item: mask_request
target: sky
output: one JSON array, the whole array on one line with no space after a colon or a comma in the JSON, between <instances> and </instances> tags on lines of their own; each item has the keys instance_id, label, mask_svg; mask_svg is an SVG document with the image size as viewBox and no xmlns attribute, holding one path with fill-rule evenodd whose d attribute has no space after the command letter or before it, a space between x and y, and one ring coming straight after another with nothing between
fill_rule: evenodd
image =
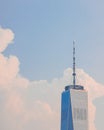
<instances>
[{"instance_id":1,"label":"sky","mask_svg":"<svg viewBox=\"0 0 104 130\"><path fill-rule=\"evenodd\" d=\"M43 130L60 130L60 99L61 93L64 89L65 85L73 83L72 82L71 70L72 66L72 45L74 39L76 43L76 58L77 78L77 82L85 86L89 93L89 105L92 109L90 113L90 130L104 130L103 122L102 122L104 118L102 116L104 106L103 102L104 96L104 69L103 71L104 62L103 58L104 52L104 39L103 35L104 31L104 4L103 0L96 1L90 0L46 0L4 0L0 0L0 11L0 57L1 61L0 66L0 99L1 113L0 126L2 130L8 130L6 129L15 130L19 130L40 129L44 128ZM41 121L42 126L38 125Z\"/></svg>"}]
</instances>

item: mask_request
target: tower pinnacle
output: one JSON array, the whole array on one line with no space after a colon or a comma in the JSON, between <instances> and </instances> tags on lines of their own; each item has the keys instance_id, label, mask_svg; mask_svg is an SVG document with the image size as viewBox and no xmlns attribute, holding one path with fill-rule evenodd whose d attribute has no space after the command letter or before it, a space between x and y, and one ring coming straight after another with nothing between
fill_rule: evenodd
<instances>
[{"instance_id":1,"label":"tower pinnacle","mask_svg":"<svg viewBox=\"0 0 104 130\"><path fill-rule=\"evenodd\" d=\"M73 75L72 73L73 77L73 84L75 90L76 80L76 74L75 61L75 41L73 41Z\"/></svg>"}]
</instances>

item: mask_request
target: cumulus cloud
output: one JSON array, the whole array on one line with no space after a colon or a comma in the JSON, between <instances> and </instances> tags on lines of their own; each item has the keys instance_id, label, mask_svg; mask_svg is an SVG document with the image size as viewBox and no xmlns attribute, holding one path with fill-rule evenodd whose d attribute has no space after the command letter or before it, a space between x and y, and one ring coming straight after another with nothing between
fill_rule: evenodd
<instances>
[{"instance_id":1,"label":"cumulus cloud","mask_svg":"<svg viewBox=\"0 0 104 130\"><path fill-rule=\"evenodd\" d=\"M3 52L9 44L13 43L14 35L14 33L9 29L5 29L0 27L0 52Z\"/></svg>"},{"instance_id":2,"label":"cumulus cloud","mask_svg":"<svg viewBox=\"0 0 104 130\"><path fill-rule=\"evenodd\" d=\"M50 82L46 81L48 80L30 81L24 77L21 76L19 70L19 60L16 56L12 56L6 57L1 53L0 54L0 116L1 114L0 123L0 129L5 130L9 130L7 129L14 130L27 130L31 129L32 130L36 129L41 130L41 129L46 130L58 130L60 129L61 97L61 93L64 89L65 85L72 84L72 69L70 68L66 69L63 74L64 75L60 78L55 78ZM96 130L94 123L96 109L92 101L98 97L104 96L104 86L96 82L94 79L81 69L77 69L77 83L83 85L88 92L89 96L89 130ZM5 48L6 49L7 45L11 43L13 40L14 35L12 31L7 29L3 29L1 28L0 38L1 50L0 52L3 52Z\"/></svg>"},{"instance_id":3,"label":"cumulus cloud","mask_svg":"<svg viewBox=\"0 0 104 130\"><path fill-rule=\"evenodd\" d=\"M3 87L8 86L9 83L13 81L13 80L16 76L18 73L19 69L18 65L19 67L19 62L18 58L14 56L10 56L9 58L4 56L1 54L0 55L0 78L1 76L0 81L0 86Z\"/></svg>"}]
</instances>

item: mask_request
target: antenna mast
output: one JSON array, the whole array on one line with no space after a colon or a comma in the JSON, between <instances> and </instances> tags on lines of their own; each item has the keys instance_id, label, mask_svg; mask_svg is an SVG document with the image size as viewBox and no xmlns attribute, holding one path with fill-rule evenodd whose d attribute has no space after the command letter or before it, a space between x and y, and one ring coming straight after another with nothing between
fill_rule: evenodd
<instances>
[{"instance_id":1,"label":"antenna mast","mask_svg":"<svg viewBox=\"0 0 104 130\"><path fill-rule=\"evenodd\" d=\"M73 41L73 75L72 73L73 77L73 84L75 90L76 81L76 77L75 79L76 74L75 65L75 41Z\"/></svg>"}]
</instances>

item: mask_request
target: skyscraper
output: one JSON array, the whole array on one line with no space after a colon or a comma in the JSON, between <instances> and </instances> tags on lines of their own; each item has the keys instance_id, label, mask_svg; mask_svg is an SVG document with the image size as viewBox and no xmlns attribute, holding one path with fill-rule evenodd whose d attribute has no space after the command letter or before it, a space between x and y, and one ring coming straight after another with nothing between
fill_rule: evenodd
<instances>
[{"instance_id":1,"label":"skyscraper","mask_svg":"<svg viewBox=\"0 0 104 130\"><path fill-rule=\"evenodd\" d=\"M86 91L83 86L79 85L76 85L76 81L75 76L76 76L75 69L75 47L73 42L73 85L69 85L65 87L65 91L62 92L61 105L61 130L88 130L88 96Z\"/></svg>"}]
</instances>

